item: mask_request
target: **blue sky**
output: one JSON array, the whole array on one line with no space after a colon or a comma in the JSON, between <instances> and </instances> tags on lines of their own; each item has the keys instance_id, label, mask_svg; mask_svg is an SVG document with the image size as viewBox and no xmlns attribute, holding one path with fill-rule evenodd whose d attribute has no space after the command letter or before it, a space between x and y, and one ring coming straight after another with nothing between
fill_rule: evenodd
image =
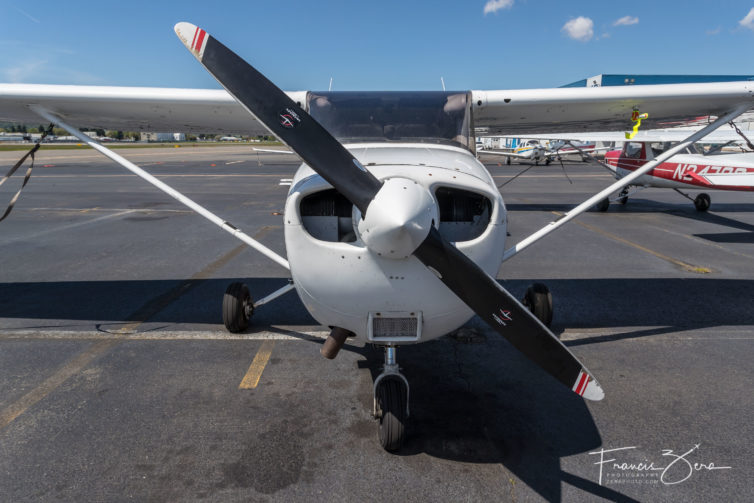
<instances>
[{"instance_id":1,"label":"blue sky","mask_svg":"<svg viewBox=\"0 0 754 503\"><path fill-rule=\"evenodd\" d=\"M637 0L630 2L580 0L562 1L529 0L381 1L206 1L45 1L25 2L0 0L0 82L218 88L216 83L179 42L171 27L180 20L200 25L247 60L285 90L326 89L332 76L334 90L440 90L442 75L448 89L501 89L557 86L600 73L754 74L751 52L754 42L754 0L738 1L723 0L674 2Z\"/></svg>"}]
</instances>

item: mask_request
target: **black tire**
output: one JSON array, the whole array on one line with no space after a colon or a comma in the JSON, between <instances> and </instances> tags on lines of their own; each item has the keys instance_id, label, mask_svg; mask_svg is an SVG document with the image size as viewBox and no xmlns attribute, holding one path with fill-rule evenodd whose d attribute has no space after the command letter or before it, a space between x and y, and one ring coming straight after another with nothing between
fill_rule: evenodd
<instances>
[{"instance_id":1,"label":"black tire","mask_svg":"<svg viewBox=\"0 0 754 503\"><path fill-rule=\"evenodd\" d=\"M377 398L380 409L379 426L379 438L381 446L386 450L392 452L397 451L402 445L405 439L405 429L407 402L407 396L405 385L400 379L387 377L379 383L377 390Z\"/></svg>"},{"instance_id":2,"label":"black tire","mask_svg":"<svg viewBox=\"0 0 754 503\"><path fill-rule=\"evenodd\" d=\"M242 332L248 328L250 316L253 314L253 302L246 284L239 282L234 282L228 286L224 295L222 311L223 322L228 331L232 333L237 333Z\"/></svg>"},{"instance_id":3,"label":"black tire","mask_svg":"<svg viewBox=\"0 0 754 503\"><path fill-rule=\"evenodd\" d=\"M699 193L694 200L694 204L697 211L704 212L708 210L711 204L711 199L709 195L705 193Z\"/></svg>"},{"instance_id":4,"label":"black tire","mask_svg":"<svg viewBox=\"0 0 754 503\"><path fill-rule=\"evenodd\" d=\"M511 159L510 157L506 157L505 165L506 163L506 165L510 165L511 163Z\"/></svg>"},{"instance_id":5,"label":"black tire","mask_svg":"<svg viewBox=\"0 0 754 503\"><path fill-rule=\"evenodd\" d=\"M523 303L548 329L551 325L553 316L553 307L552 296L547 286L541 283L535 283L528 287L524 298Z\"/></svg>"},{"instance_id":6,"label":"black tire","mask_svg":"<svg viewBox=\"0 0 754 503\"><path fill-rule=\"evenodd\" d=\"M545 165L549 165L552 162L550 158L547 158L545 161Z\"/></svg>"},{"instance_id":7,"label":"black tire","mask_svg":"<svg viewBox=\"0 0 754 503\"><path fill-rule=\"evenodd\" d=\"M628 201L628 196L622 196L624 197L620 197L619 200L618 200L621 205L626 205Z\"/></svg>"},{"instance_id":8,"label":"black tire","mask_svg":"<svg viewBox=\"0 0 754 503\"><path fill-rule=\"evenodd\" d=\"M595 209L600 212L605 212L608 210L610 202L608 198L606 198L601 200L595 205Z\"/></svg>"}]
</instances>

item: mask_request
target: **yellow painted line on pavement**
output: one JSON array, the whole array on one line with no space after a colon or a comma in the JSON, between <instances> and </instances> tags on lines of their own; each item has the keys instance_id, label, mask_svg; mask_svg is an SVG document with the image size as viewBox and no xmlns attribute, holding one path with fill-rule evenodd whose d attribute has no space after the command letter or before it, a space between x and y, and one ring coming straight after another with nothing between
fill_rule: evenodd
<instances>
[{"instance_id":1,"label":"yellow painted line on pavement","mask_svg":"<svg viewBox=\"0 0 754 503\"><path fill-rule=\"evenodd\" d=\"M244 377L239 385L239 389L255 389L258 384L265 367L268 362L275 344L275 340L265 340L258 351Z\"/></svg>"},{"instance_id":2,"label":"yellow painted line on pavement","mask_svg":"<svg viewBox=\"0 0 754 503\"><path fill-rule=\"evenodd\" d=\"M629 246L652 255L675 265L686 271L701 274L705 274L713 272L710 268L692 265L643 246L616 235L580 221L575 221L576 224L591 231L613 240ZM562 212L552 211L552 215L563 216Z\"/></svg>"},{"instance_id":3,"label":"yellow painted line on pavement","mask_svg":"<svg viewBox=\"0 0 754 503\"><path fill-rule=\"evenodd\" d=\"M102 354L120 342L119 338L94 342L87 350L81 353L67 363L41 384L18 400L7 407L0 412L0 430L4 429L18 417L57 388L64 382L72 376L79 372L94 359Z\"/></svg>"}]
</instances>

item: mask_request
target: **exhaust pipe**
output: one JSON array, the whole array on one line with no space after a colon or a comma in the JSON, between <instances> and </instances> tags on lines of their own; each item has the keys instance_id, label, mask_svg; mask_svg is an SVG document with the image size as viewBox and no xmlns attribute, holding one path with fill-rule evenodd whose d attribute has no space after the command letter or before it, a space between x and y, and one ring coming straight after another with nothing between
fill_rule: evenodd
<instances>
[{"instance_id":1,"label":"exhaust pipe","mask_svg":"<svg viewBox=\"0 0 754 503\"><path fill-rule=\"evenodd\" d=\"M323 357L333 360L337 355L348 337L354 337L356 334L348 330L338 327L333 327L322 347L320 351Z\"/></svg>"}]
</instances>

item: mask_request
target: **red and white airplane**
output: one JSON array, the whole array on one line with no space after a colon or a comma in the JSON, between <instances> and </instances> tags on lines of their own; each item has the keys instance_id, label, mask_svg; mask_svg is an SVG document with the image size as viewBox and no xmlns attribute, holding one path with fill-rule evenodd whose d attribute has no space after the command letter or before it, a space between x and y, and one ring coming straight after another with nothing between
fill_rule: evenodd
<instances>
[{"instance_id":1,"label":"red and white airplane","mask_svg":"<svg viewBox=\"0 0 754 503\"><path fill-rule=\"evenodd\" d=\"M232 282L223 299L223 321L230 331L244 331L255 309L294 288L316 321L333 329L323 347L323 355L333 358L348 337L385 347L385 367L374 383L374 417L379 420L380 443L388 450L399 449L404 437L404 423L409 413L409 386L396 361L397 347L428 341L458 328L475 314L543 370L578 395L591 400L601 400L605 394L596 379L547 326L552 312L550 293L540 287L530 289L523 304L494 279L502 263L625 186L717 128L754 107L754 82L586 88L441 92L283 92L248 63L203 30L188 23L179 23L174 30L189 51L226 90L215 90L0 84L0 120L38 124L41 118L57 125L290 271L292 283L254 302L246 285ZM657 119L685 121L703 115L719 118L538 231L506 250L507 209L491 176L473 154L476 127L495 135L519 135L551 131L624 130L637 106ZM293 180L285 203L284 228L287 258L272 251L236 227L80 131L81 127L127 130L204 132L256 134L270 131L304 160Z\"/></svg>"},{"instance_id":2,"label":"red and white airplane","mask_svg":"<svg viewBox=\"0 0 754 503\"><path fill-rule=\"evenodd\" d=\"M607 211L611 200L626 204L629 196L646 188L670 188L694 202L696 209L700 211L708 210L712 200L706 192L699 193L693 198L684 192L685 189L740 191L754 191L754 152L742 150L737 153L726 153L714 149L705 154L695 145L690 145L677 154L653 168L620 191L615 197L602 199L595 207L601 211ZM622 179L666 151L670 145L678 142L689 134L690 130L645 130L628 141L622 133L610 132L575 134L565 134L539 135L540 139L549 136L581 149L575 141L567 138L587 138L591 141L616 142L625 142L622 148L607 152L603 161L595 160L611 171L617 179ZM751 143L742 133L735 133L731 130L714 131L704 139L704 143L712 143L721 146L737 142ZM586 157L589 152L581 151Z\"/></svg>"},{"instance_id":3,"label":"red and white airplane","mask_svg":"<svg viewBox=\"0 0 754 503\"><path fill-rule=\"evenodd\" d=\"M754 191L754 153L741 153L709 155L698 154L692 145L683 153L675 155L636 180L634 187L638 190L648 187L671 188L690 199L681 189L725 190L734 191ZM606 152L604 163L614 171L616 178L621 179L645 164L663 151L656 143L630 141L620 150ZM696 195L693 201L697 210L705 211L710 207L711 198L705 191ZM619 193L618 198L621 203L625 204L630 193L627 187ZM607 210L608 200L604 200L597 206L601 210Z\"/></svg>"}]
</instances>

